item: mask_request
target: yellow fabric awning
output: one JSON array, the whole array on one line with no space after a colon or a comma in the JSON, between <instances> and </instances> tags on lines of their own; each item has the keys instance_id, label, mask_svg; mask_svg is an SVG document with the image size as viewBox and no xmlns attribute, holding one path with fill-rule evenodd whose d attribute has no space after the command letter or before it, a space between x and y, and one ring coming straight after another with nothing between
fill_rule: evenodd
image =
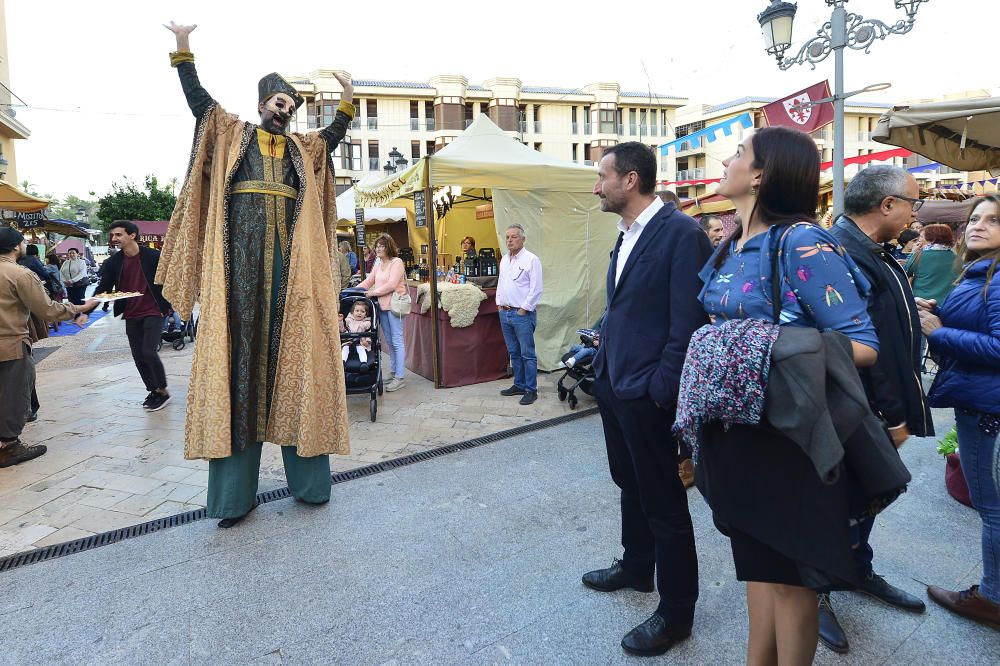
<instances>
[{"instance_id":1,"label":"yellow fabric awning","mask_svg":"<svg viewBox=\"0 0 1000 666\"><path fill-rule=\"evenodd\" d=\"M0 209L5 209L10 211L28 213L43 211L51 203L47 200L35 197L26 193L14 186L4 181L0 181Z\"/></svg>"}]
</instances>

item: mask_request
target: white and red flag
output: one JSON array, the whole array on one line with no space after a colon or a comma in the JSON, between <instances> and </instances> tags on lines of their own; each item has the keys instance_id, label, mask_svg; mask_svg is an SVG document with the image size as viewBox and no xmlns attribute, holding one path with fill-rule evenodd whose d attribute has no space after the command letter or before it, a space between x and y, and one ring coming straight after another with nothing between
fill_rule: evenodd
<instances>
[{"instance_id":1,"label":"white and red flag","mask_svg":"<svg viewBox=\"0 0 1000 666\"><path fill-rule=\"evenodd\" d=\"M831 97L828 81L823 81L786 97L778 100L763 107L762 111L769 126L784 126L794 128L806 132L812 132L833 122L834 116L834 106L832 101L804 106L800 105L813 103L819 100Z\"/></svg>"}]
</instances>

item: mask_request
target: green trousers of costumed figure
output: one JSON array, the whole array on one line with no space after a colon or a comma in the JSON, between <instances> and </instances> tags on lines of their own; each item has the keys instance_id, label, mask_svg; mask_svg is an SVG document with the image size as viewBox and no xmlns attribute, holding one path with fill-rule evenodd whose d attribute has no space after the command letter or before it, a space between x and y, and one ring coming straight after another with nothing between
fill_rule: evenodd
<instances>
[{"instance_id":1,"label":"green trousers of costumed figure","mask_svg":"<svg viewBox=\"0 0 1000 666\"><path fill-rule=\"evenodd\" d=\"M241 439L240 446L234 446L230 457L210 460L206 511L209 518L237 518L245 515L253 508L257 492L263 442ZM329 456L299 457L294 446L282 446L282 458L289 489L296 499L315 505L329 501L331 490L331 474ZM233 214L236 222L247 226L233 229L231 242L244 244L244 251L256 241L259 245L255 250L267 261L267 245L260 243L260 238L270 236L273 246L271 253L270 289L264 289L264 294L270 292L272 305L278 302L283 263L283 245L280 232L262 216L255 219L250 214ZM231 293L239 309L246 311L255 300L256 279L265 272L251 265L233 271L235 281L231 286ZM258 424L257 436L262 436L265 429L261 414L266 414L270 407L270 378L274 373L266 373L261 381L237 377L248 388L266 392L264 404L259 403L260 394L252 393L245 403L234 395L233 408L247 410L249 402L260 407L252 421ZM275 343L276 314L274 306L264 311L268 324L262 341L269 348ZM266 369L270 354L262 353L255 343L250 345L245 354L254 354L264 366L249 373L251 378ZM247 412L235 414L234 423L246 422ZM243 251L233 261L238 262L253 253ZM234 427L234 438L247 429ZM264 200L264 204L282 203ZM242 294L235 291L244 285ZM243 282L237 282L240 275L244 276ZM246 206L253 212L256 206Z\"/></svg>"},{"instance_id":2,"label":"green trousers of costumed figure","mask_svg":"<svg viewBox=\"0 0 1000 666\"><path fill-rule=\"evenodd\" d=\"M254 505L258 484L262 445L258 442L229 457L209 460L209 484L207 498L207 513L210 518L236 518L247 514ZM331 490L331 473L329 456L299 457L294 447L282 446L281 451L287 481L293 497L307 503L320 504L329 501Z\"/></svg>"}]
</instances>

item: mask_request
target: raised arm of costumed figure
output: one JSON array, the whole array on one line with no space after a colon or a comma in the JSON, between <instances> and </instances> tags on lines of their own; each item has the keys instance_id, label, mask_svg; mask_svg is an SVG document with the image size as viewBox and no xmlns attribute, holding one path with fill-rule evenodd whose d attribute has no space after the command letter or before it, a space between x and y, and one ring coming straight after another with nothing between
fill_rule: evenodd
<instances>
[{"instance_id":1,"label":"raised arm of costumed figure","mask_svg":"<svg viewBox=\"0 0 1000 666\"><path fill-rule=\"evenodd\" d=\"M324 138L330 151L335 150L346 134L348 126L355 115L355 108L353 104L353 87L350 77L340 72L334 72L334 76L342 86L343 94L334 119L330 125L319 131Z\"/></svg>"},{"instance_id":2,"label":"raised arm of costumed figure","mask_svg":"<svg viewBox=\"0 0 1000 666\"><path fill-rule=\"evenodd\" d=\"M175 34L176 40L176 51L170 53L170 65L177 68L183 90L187 100L189 107L196 118L200 118L216 103L210 94L201 86L194 63L194 56L190 49L189 35L198 25L178 25L172 22L166 28Z\"/></svg>"}]
</instances>

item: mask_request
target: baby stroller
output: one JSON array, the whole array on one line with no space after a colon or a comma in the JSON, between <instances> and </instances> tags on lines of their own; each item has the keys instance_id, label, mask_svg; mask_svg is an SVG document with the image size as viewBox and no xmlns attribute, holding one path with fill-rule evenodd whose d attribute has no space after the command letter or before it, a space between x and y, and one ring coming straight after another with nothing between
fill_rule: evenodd
<instances>
[{"instance_id":1,"label":"baby stroller","mask_svg":"<svg viewBox=\"0 0 1000 666\"><path fill-rule=\"evenodd\" d=\"M370 399L370 420L376 422L377 406L377 397L383 394L383 382L381 370L381 346L379 335L378 315L379 311L378 300L367 297L361 288L348 288L340 292L340 313L347 317L356 302L361 301L367 304L367 309L371 319L371 328L363 333L341 332L341 343L347 343L348 354L344 362L346 390L348 395L359 394L368 394ZM370 351L362 346L362 340L369 340L371 347ZM361 360L361 351L366 352L366 361ZM337 352L343 354L343 347Z\"/></svg>"},{"instance_id":2,"label":"baby stroller","mask_svg":"<svg viewBox=\"0 0 1000 666\"><path fill-rule=\"evenodd\" d=\"M578 403L578 399L574 391L579 388L588 395L592 395L592 388L595 377L592 365L593 355L588 355L587 357L567 367L563 375L557 382L559 401L567 401L570 408L574 410ZM596 350L595 340L598 334L596 329L578 329L581 341L579 348L586 350ZM564 354L561 359L565 365L568 360L574 357L579 350L575 347Z\"/></svg>"},{"instance_id":3,"label":"baby stroller","mask_svg":"<svg viewBox=\"0 0 1000 666\"><path fill-rule=\"evenodd\" d=\"M161 350L164 343L169 344L173 349L178 351L184 349L185 345L185 337L192 343L196 337L197 323L193 318L186 321L181 321L178 325L168 316L164 321L164 329L161 335L161 340L157 347L157 351Z\"/></svg>"}]
</instances>

